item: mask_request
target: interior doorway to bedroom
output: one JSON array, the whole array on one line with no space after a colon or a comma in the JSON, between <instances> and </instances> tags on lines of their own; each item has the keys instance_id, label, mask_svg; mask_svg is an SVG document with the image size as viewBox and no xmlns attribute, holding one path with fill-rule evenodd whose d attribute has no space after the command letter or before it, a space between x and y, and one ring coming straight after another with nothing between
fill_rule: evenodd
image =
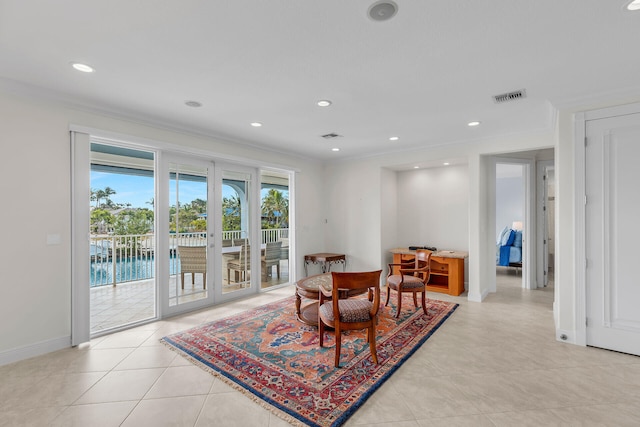
<instances>
[{"instance_id":1,"label":"interior doorway to bedroom","mask_svg":"<svg viewBox=\"0 0 640 427\"><path fill-rule=\"evenodd\" d=\"M525 165L518 163L496 163L496 188L495 229L497 234L496 239L496 276L513 275L522 278L523 260L523 231L525 223L525 195L526 191L525 182Z\"/></svg>"}]
</instances>

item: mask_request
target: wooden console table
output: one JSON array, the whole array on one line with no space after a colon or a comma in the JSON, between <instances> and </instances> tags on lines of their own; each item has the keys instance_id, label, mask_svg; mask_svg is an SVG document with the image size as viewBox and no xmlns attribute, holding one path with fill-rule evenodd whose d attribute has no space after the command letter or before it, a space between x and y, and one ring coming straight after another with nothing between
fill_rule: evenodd
<instances>
[{"instance_id":1,"label":"wooden console table","mask_svg":"<svg viewBox=\"0 0 640 427\"><path fill-rule=\"evenodd\" d=\"M440 250L432 253L431 260L431 265L430 280L427 284L427 291L443 293L455 296L461 295L464 291L464 261L468 256L468 252L458 251L452 251ZM414 260L416 251L405 248L396 248L389 251L393 253L393 263L399 263Z\"/></svg>"},{"instance_id":2,"label":"wooden console table","mask_svg":"<svg viewBox=\"0 0 640 427\"><path fill-rule=\"evenodd\" d=\"M330 272L331 264L337 263L341 263L344 271L346 262L346 258L345 254L329 253L315 253L313 254L309 254L304 256L304 260L305 276L309 276L308 275L307 267L308 263L321 264L321 272L324 273Z\"/></svg>"}]
</instances>

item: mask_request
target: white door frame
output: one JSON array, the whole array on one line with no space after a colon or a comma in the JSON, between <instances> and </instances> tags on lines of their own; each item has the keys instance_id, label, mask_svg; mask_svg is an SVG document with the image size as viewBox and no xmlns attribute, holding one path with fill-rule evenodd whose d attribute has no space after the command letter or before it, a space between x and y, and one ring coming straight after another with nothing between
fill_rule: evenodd
<instances>
[{"instance_id":1,"label":"white door frame","mask_svg":"<svg viewBox=\"0 0 640 427\"><path fill-rule=\"evenodd\" d=\"M537 201L536 205L537 213L537 231L536 235L537 245L537 268L536 283L538 288L546 287L548 280L548 243L547 239L548 213L548 183L545 178L548 169L554 167L555 161L552 160L537 161L537 171L536 175L537 185Z\"/></svg>"},{"instance_id":2,"label":"white door frame","mask_svg":"<svg viewBox=\"0 0 640 427\"><path fill-rule=\"evenodd\" d=\"M535 229L533 223L536 217L536 203L531 203L532 195L535 194L535 187L536 181L532 176L535 172L533 160L524 158L498 157L497 156L493 158L494 171L497 164L516 164L523 165L524 207L523 247L522 262L523 260L522 273L522 287L525 289L535 289L537 286L535 278L536 269L532 267L536 261L535 245L536 241L533 234ZM495 202L495 189L496 183L494 174L493 190ZM495 278L495 256L492 258L494 263L492 270ZM497 233L493 224L494 231L493 236ZM495 223L495 212L493 218L493 223Z\"/></svg>"}]
</instances>

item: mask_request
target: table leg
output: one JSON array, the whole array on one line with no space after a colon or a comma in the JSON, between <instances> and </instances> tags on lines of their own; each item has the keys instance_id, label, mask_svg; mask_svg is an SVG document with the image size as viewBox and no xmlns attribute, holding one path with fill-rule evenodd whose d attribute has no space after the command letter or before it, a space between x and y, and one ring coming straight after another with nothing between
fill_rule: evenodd
<instances>
[{"instance_id":1,"label":"table leg","mask_svg":"<svg viewBox=\"0 0 640 427\"><path fill-rule=\"evenodd\" d=\"M301 308L301 298L296 289L295 296L296 297L295 304L297 317L300 318Z\"/></svg>"}]
</instances>

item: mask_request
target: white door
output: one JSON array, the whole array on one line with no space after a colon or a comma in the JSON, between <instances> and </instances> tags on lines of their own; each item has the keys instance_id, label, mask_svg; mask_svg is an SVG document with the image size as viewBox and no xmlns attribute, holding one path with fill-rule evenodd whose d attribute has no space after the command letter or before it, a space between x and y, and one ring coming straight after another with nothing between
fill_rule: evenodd
<instances>
[{"instance_id":1,"label":"white door","mask_svg":"<svg viewBox=\"0 0 640 427\"><path fill-rule=\"evenodd\" d=\"M640 240L640 229L638 222L640 207L640 192L637 187L640 180L640 113L587 121L586 126L587 143L586 148L586 251L587 345L640 355L640 280L638 272L638 244Z\"/></svg>"}]
</instances>

